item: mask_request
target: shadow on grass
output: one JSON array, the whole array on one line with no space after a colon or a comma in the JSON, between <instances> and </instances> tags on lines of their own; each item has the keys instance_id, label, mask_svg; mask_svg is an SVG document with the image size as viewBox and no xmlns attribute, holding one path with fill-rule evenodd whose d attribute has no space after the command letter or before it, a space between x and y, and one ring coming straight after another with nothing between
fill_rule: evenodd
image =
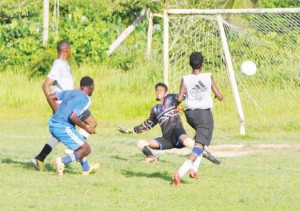
<instances>
[{"instance_id":1,"label":"shadow on grass","mask_svg":"<svg viewBox=\"0 0 300 211\"><path fill-rule=\"evenodd\" d=\"M169 172L158 172L150 173L140 172L136 172L128 170L122 170L121 172L124 176L129 177L139 177L154 178L158 178L162 179L166 181L172 182L172 177ZM181 181L181 183L186 183L185 181Z\"/></svg>"},{"instance_id":2,"label":"shadow on grass","mask_svg":"<svg viewBox=\"0 0 300 211\"><path fill-rule=\"evenodd\" d=\"M115 156L111 156L111 158L117 160L128 161L128 158L125 158L117 155Z\"/></svg>"},{"instance_id":3,"label":"shadow on grass","mask_svg":"<svg viewBox=\"0 0 300 211\"><path fill-rule=\"evenodd\" d=\"M34 170L39 171L34 165L31 161L26 162L18 160L15 160L7 158L8 159L2 159L1 163L10 164L14 164L16 166L20 166L24 168L25 169ZM44 171L51 171L55 172L56 170L54 164L45 163ZM67 165L64 172L72 174L76 174L79 173L75 171L71 168L68 168Z\"/></svg>"},{"instance_id":4,"label":"shadow on grass","mask_svg":"<svg viewBox=\"0 0 300 211\"><path fill-rule=\"evenodd\" d=\"M19 165L26 169L33 169L34 167L33 163L32 162L28 162L20 161L9 159L2 159L2 163L10 164L14 164Z\"/></svg>"},{"instance_id":5,"label":"shadow on grass","mask_svg":"<svg viewBox=\"0 0 300 211\"><path fill-rule=\"evenodd\" d=\"M135 155L132 155L130 158L130 159L123 157L122 157L118 155L110 156L112 159L124 161L131 161L133 160L138 162L145 163L143 162L145 158L141 158L143 159L139 158L142 156L139 154ZM158 161L161 163L170 163L170 162L163 160ZM138 157L139 159L136 158Z\"/></svg>"}]
</instances>

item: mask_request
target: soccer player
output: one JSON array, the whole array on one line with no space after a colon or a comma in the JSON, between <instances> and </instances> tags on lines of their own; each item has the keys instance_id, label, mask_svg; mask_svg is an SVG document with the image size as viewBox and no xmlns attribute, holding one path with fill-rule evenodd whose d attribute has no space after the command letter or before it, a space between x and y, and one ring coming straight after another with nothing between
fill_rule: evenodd
<instances>
[{"instance_id":1,"label":"soccer player","mask_svg":"<svg viewBox=\"0 0 300 211\"><path fill-rule=\"evenodd\" d=\"M179 185L181 179L189 170L193 168L195 161L200 158L203 153L205 146L209 146L210 142L211 142L214 124L211 109L213 106L213 101L211 95L211 90L219 101L223 101L223 96L219 91L212 77L211 73L202 73L203 55L199 52L193 52L190 56L190 65L192 68L192 74L187 75L182 78L179 92L176 105L179 105L186 94L186 108L185 113L187 121L191 127L196 130L195 143L191 153L188 158L179 169L179 170L174 173L173 178L173 185Z\"/></svg>"},{"instance_id":2,"label":"soccer player","mask_svg":"<svg viewBox=\"0 0 300 211\"><path fill-rule=\"evenodd\" d=\"M70 90L74 89L74 80L71 72L71 68L68 62L69 57L70 59L71 53L71 46L69 42L65 40L61 40L57 45L57 58L54 62L50 72L46 78L42 86L43 91L46 97L53 93L57 93L66 90ZM60 142L53 137L48 139L40 153L34 158L31 160L34 164L39 170L43 170L44 166L44 161L46 157L50 154L52 149ZM82 116L81 119L91 127L95 128L97 125L96 121L89 111L88 109ZM80 129L79 132L87 138L89 134L84 131L85 130ZM54 111L58 107L59 103L58 102L50 107Z\"/></svg>"},{"instance_id":3,"label":"soccer player","mask_svg":"<svg viewBox=\"0 0 300 211\"><path fill-rule=\"evenodd\" d=\"M84 137L75 129L75 125L83 129L90 134L95 134L95 128L89 126L79 119L88 108L92 104L88 96L91 96L94 90L94 83L92 78L86 76L81 79L80 84L80 90L69 90L56 93L49 95L47 99L51 107L55 107L56 101L60 100L61 102L58 108L54 110L54 114L51 118L48 123L50 132L55 138L61 142L70 149L75 151L71 154L69 154L62 158L58 157L55 159L56 171L59 176L63 176L64 166L74 161L80 160L84 158L90 154L91 150L89 145ZM83 162L83 168L88 168L82 173L88 174L100 166L98 164L96 167L88 165L90 164Z\"/></svg>"},{"instance_id":4,"label":"soccer player","mask_svg":"<svg viewBox=\"0 0 300 211\"><path fill-rule=\"evenodd\" d=\"M178 112L176 109L175 105L177 101L177 94L167 94L168 88L164 83L159 83L155 85L156 95L156 99L159 103L152 108L150 115L150 117L141 124L131 129L119 128L119 131L123 133L140 133L149 130L154 127L157 123L160 125L162 132L162 137L158 137L153 139L145 139L139 140L137 144L140 150L146 155L145 162L150 163L157 162L160 160L153 153L151 149L166 150L166 149L187 147L192 148L194 144L194 140L189 137L184 129ZM211 161L216 164L222 163L208 152L205 151L204 156ZM198 177L197 172L201 159L199 159L195 164L195 168L192 177Z\"/></svg>"}]
</instances>

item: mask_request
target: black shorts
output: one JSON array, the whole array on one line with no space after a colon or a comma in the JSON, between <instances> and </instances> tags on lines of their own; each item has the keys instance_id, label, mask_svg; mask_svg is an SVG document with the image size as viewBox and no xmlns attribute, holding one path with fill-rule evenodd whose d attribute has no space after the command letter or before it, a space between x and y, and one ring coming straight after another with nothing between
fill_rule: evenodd
<instances>
[{"instance_id":1,"label":"black shorts","mask_svg":"<svg viewBox=\"0 0 300 211\"><path fill-rule=\"evenodd\" d=\"M92 113L88 110L86 110L80 117L81 122L82 121L85 121L91 114Z\"/></svg>"},{"instance_id":2,"label":"black shorts","mask_svg":"<svg viewBox=\"0 0 300 211\"><path fill-rule=\"evenodd\" d=\"M196 130L196 133L194 138L196 142L202 144L206 146L209 146L211 142L214 125L214 122L212 113L210 109L203 109L189 110L189 109L185 111L186 119L190 126Z\"/></svg>"},{"instance_id":3,"label":"black shorts","mask_svg":"<svg viewBox=\"0 0 300 211\"><path fill-rule=\"evenodd\" d=\"M175 148L182 148L185 146L181 144L179 139L181 135L186 135L186 133L184 129L182 128L176 128L173 133L171 137L160 137L154 138L155 142L156 140L160 146L159 150L163 150Z\"/></svg>"}]
</instances>

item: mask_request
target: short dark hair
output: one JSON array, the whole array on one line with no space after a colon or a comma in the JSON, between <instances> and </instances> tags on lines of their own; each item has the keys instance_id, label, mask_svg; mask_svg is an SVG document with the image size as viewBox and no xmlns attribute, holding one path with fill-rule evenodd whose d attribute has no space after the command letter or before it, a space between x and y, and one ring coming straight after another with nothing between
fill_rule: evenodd
<instances>
[{"instance_id":1,"label":"short dark hair","mask_svg":"<svg viewBox=\"0 0 300 211\"><path fill-rule=\"evenodd\" d=\"M155 85L155 89L157 89L157 87L162 86L160 87L164 87L164 88L167 93L168 89L167 85L161 82L160 82Z\"/></svg>"},{"instance_id":2,"label":"short dark hair","mask_svg":"<svg viewBox=\"0 0 300 211\"><path fill-rule=\"evenodd\" d=\"M203 61L203 57L202 53L198 52L193 52L190 56L190 65L193 69L197 69L201 68Z\"/></svg>"},{"instance_id":3,"label":"short dark hair","mask_svg":"<svg viewBox=\"0 0 300 211\"><path fill-rule=\"evenodd\" d=\"M70 48L71 44L66 40L61 40L57 45L57 51L61 51L67 48Z\"/></svg>"},{"instance_id":4,"label":"short dark hair","mask_svg":"<svg viewBox=\"0 0 300 211\"><path fill-rule=\"evenodd\" d=\"M94 85L94 82L92 78L88 76L83 77L80 81L80 87L86 87Z\"/></svg>"}]
</instances>

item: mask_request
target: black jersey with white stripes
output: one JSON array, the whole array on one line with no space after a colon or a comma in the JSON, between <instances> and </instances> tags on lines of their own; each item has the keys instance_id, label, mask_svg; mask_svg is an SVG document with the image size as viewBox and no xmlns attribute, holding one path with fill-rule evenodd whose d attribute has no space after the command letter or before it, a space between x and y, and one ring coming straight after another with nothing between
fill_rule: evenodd
<instances>
[{"instance_id":1,"label":"black jersey with white stripes","mask_svg":"<svg viewBox=\"0 0 300 211\"><path fill-rule=\"evenodd\" d=\"M179 128L184 131L183 126L179 114L176 109L177 94L167 94L163 99L161 104L158 104L153 107L150 114L149 118L147 119L141 124L135 127L134 128L134 132L139 133L143 132L144 131L149 130L154 127L157 123L160 125L163 136L164 137L168 139L173 138L175 133L176 135L176 130Z\"/></svg>"}]
</instances>

